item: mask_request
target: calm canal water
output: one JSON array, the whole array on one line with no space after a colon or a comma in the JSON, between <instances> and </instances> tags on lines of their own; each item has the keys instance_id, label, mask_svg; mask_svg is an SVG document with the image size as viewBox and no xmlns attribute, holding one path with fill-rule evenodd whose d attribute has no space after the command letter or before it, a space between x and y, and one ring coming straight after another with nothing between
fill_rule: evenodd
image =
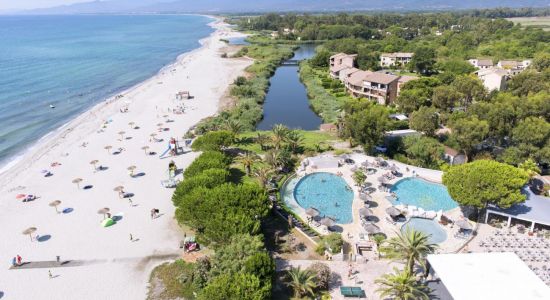
<instances>
[{"instance_id":1,"label":"calm canal water","mask_svg":"<svg viewBox=\"0 0 550 300\"><path fill-rule=\"evenodd\" d=\"M258 124L257 129L262 130L270 130L275 124L283 124L290 128L308 130L317 130L322 122L321 118L311 110L305 87L299 79L298 66L280 66L270 80L270 85L264 105L264 113L262 121ZM303 44L295 52L293 60L301 60L311 58L315 53L316 44Z\"/></svg>"}]
</instances>

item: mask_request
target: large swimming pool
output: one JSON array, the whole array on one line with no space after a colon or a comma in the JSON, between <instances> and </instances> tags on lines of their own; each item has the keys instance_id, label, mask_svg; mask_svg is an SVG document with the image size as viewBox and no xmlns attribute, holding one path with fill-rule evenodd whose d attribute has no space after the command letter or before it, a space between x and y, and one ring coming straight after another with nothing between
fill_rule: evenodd
<instances>
[{"instance_id":1,"label":"large swimming pool","mask_svg":"<svg viewBox=\"0 0 550 300\"><path fill-rule=\"evenodd\" d=\"M409 228L422 232L429 236L429 242L438 244L444 242L447 238L447 234L443 229L436 221L428 219L416 218L412 218L400 228L403 233Z\"/></svg>"},{"instance_id":2,"label":"large swimming pool","mask_svg":"<svg viewBox=\"0 0 550 300\"><path fill-rule=\"evenodd\" d=\"M440 184L432 183L419 178L406 178L399 181L392 186L391 191L397 195L397 199L391 201L393 205L405 204L423 208L425 210L439 211L440 210L446 211L457 207L458 205L450 196L446 187Z\"/></svg>"},{"instance_id":3,"label":"large swimming pool","mask_svg":"<svg viewBox=\"0 0 550 300\"><path fill-rule=\"evenodd\" d=\"M294 188L293 194L296 201L302 208L306 209L310 207L316 208L320 213L321 217L327 216L335 219L336 223L345 224L352 222L352 204L354 196L353 191L350 186L346 183L344 179L331 173L319 172L304 176L298 181Z\"/></svg>"}]
</instances>

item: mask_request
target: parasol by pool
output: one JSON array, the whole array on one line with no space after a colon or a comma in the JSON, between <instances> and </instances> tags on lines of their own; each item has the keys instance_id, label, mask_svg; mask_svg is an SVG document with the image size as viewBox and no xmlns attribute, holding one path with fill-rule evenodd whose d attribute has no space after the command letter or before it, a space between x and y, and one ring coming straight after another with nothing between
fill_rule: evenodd
<instances>
[{"instance_id":1,"label":"parasol by pool","mask_svg":"<svg viewBox=\"0 0 550 300\"><path fill-rule=\"evenodd\" d=\"M371 211L369 208L365 207L359 209L359 215L364 217L368 217L373 215L372 209Z\"/></svg>"},{"instance_id":2,"label":"parasol by pool","mask_svg":"<svg viewBox=\"0 0 550 300\"><path fill-rule=\"evenodd\" d=\"M318 210L312 207L311 207L306 210L306 214L309 216L314 217L318 216L320 214Z\"/></svg>"},{"instance_id":3,"label":"parasol by pool","mask_svg":"<svg viewBox=\"0 0 550 300\"><path fill-rule=\"evenodd\" d=\"M398 216L401 214L402 214L400 210L393 206L388 207L386 210L385 210L387 214L393 217Z\"/></svg>"},{"instance_id":4,"label":"parasol by pool","mask_svg":"<svg viewBox=\"0 0 550 300\"><path fill-rule=\"evenodd\" d=\"M381 231L379 227L374 224L370 223L368 223L364 225L363 224L363 228L367 233L372 234L380 233Z\"/></svg>"},{"instance_id":5,"label":"parasol by pool","mask_svg":"<svg viewBox=\"0 0 550 300\"><path fill-rule=\"evenodd\" d=\"M320 222L320 224L321 224L325 226L330 227L334 225L335 223L335 221L333 219L327 217L323 218Z\"/></svg>"}]
</instances>

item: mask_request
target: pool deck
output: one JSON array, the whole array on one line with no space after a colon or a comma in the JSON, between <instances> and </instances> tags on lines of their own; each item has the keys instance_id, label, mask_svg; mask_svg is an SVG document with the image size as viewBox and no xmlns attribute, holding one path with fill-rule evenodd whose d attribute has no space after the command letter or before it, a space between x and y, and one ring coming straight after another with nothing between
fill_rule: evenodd
<instances>
[{"instance_id":1,"label":"pool deck","mask_svg":"<svg viewBox=\"0 0 550 300\"><path fill-rule=\"evenodd\" d=\"M306 175L317 172L327 172L335 174L341 173L343 178L353 190L354 194L354 199L352 203L352 212L353 222L348 224L337 224L341 229L342 237L353 246L360 240L358 238L360 233L364 233L361 223L359 213L359 209L364 207L364 203L359 197L359 190L352 177L353 173L350 169L354 166L346 164L340 167L334 168L318 168L310 166L306 167L304 171L297 173L297 177L300 178ZM396 223L395 225L386 220L387 215L385 210L393 204L384 197L391 195L387 192L383 192L378 189L370 195L376 204L370 207L374 214L374 223L389 237L395 236L399 232L403 223ZM391 165L395 164L403 175L402 177L397 177L387 182L389 186L404 178L411 177L418 177L436 183L441 183L443 172L435 170L421 168L408 165L392 160L384 160ZM451 225L441 226L447 232L447 240L439 246L438 253L447 253L456 251L464 244L465 240L455 238L454 235L458 232L458 228ZM355 161L355 165L359 165L365 161L374 162L375 157L355 153L347 155ZM388 171L381 168L377 168L375 175L368 175L366 181L371 183L374 188L379 185L377 178ZM304 209L297 202L286 203L304 220L308 220ZM444 214L454 220L458 219L462 217L462 213L458 207L449 211L444 212ZM322 228L313 228L323 235L329 233Z\"/></svg>"}]
</instances>

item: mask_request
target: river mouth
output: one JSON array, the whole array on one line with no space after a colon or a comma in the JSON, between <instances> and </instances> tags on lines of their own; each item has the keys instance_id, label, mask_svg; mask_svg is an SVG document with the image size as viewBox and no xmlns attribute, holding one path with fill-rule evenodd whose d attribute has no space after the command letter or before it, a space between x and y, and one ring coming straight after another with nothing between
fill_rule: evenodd
<instances>
[{"instance_id":1,"label":"river mouth","mask_svg":"<svg viewBox=\"0 0 550 300\"><path fill-rule=\"evenodd\" d=\"M299 75L299 67L296 65L283 65L278 67L274 74L270 79L270 86L266 96L263 108L263 118L257 126L257 130L271 130L274 125L281 124L293 129L312 130L318 130L322 120L310 107L306 89L300 80ZM315 54L315 44L303 44L295 52L292 60L302 60L310 58Z\"/></svg>"}]
</instances>

